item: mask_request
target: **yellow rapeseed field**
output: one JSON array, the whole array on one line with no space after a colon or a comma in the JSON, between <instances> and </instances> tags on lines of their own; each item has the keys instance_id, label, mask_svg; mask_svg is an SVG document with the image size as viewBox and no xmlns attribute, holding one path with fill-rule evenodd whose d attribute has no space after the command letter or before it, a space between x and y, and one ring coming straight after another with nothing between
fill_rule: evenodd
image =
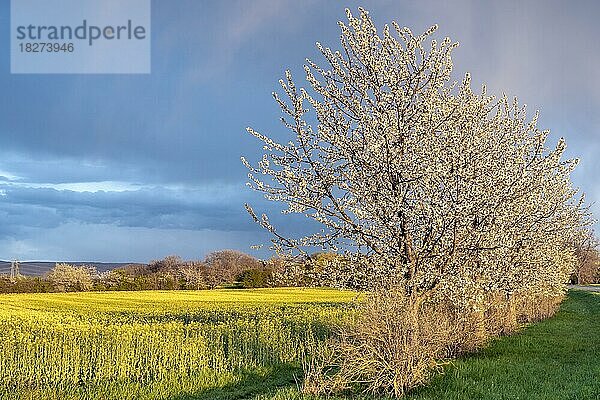
<instances>
[{"instance_id":1,"label":"yellow rapeseed field","mask_svg":"<svg viewBox=\"0 0 600 400\"><path fill-rule=\"evenodd\" d=\"M0 398L42 398L41 394L69 388L108 384L116 382L142 384L202 375L225 376L241 369L261 368L276 365L298 365L309 349L320 344L328 335L332 326L352 316L353 292L322 289L283 289L188 291L103 292L0 295Z\"/></svg>"}]
</instances>

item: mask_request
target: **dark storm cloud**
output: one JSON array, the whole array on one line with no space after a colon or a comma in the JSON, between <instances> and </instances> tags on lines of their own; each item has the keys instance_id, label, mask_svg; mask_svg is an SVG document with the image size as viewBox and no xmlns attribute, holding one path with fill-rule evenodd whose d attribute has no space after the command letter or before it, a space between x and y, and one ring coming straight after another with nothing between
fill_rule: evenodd
<instances>
[{"instance_id":1,"label":"dark storm cloud","mask_svg":"<svg viewBox=\"0 0 600 400\"><path fill-rule=\"evenodd\" d=\"M80 154L79 157L41 156L33 158L20 153L20 155L6 152L0 160L0 171L10 172L11 177L4 177L0 176L0 180L26 183L30 182L56 184L79 182L100 182L112 180L117 177L123 181L133 182L146 180L145 170L138 166L98 159L87 159Z\"/></svg>"},{"instance_id":2,"label":"dark storm cloud","mask_svg":"<svg viewBox=\"0 0 600 400\"><path fill-rule=\"evenodd\" d=\"M54 209L45 206L17 204L8 202L2 197L0 197L0 221L3 221L0 225L0 240L8 238L21 238L27 235L28 229L33 228L47 229L57 227L62 223L63 219Z\"/></svg>"},{"instance_id":3,"label":"dark storm cloud","mask_svg":"<svg viewBox=\"0 0 600 400\"><path fill-rule=\"evenodd\" d=\"M257 232L261 229L254 223L246 212L237 194L244 189L243 186L225 186L201 189L153 187L135 190L83 192L50 188L21 187L14 184L0 184L0 219L3 223L0 227L0 238L7 237L22 238L30 228L56 228L64 223L110 225L133 228L147 228L185 230L202 230L248 232ZM288 232L301 232L305 226L303 218L281 218L278 208L255 196L253 204L258 212L266 212L272 216L272 220L280 225Z\"/></svg>"},{"instance_id":4,"label":"dark storm cloud","mask_svg":"<svg viewBox=\"0 0 600 400\"><path fill-rule=\"evenodd\" d=\"M58 190L51 188L34 188L0 184L0 190L3 194L0 198L0 214L9 226L54 227L59 223L72 221L133 227L143 227L165 229L203 229L244 231L255 229L242 207L232 196L233 190L226 187L219 197L212 198L207 197L203 191L184 189L175 190L161 187L146 188L133 191L109 192L80 192L68 190Z\"/></svg>"},{"instance_id":5,"label":"dark storm cloud","mask_svg":"<svg viewBox=\"0 0 600 400\"><path fill-rule=\"evenodd\" d=\"M318 40L333 47L338 47L336 20L343 19L343 6L356 8L357 2L333 3L258 0L221 2L185 1L154 3L153 71L152 75L102 76L24 76L3 74L0 79L5 96L0 96L0 151L22 155L30 162L24 174L27 180L37 182L73 182L107 180L132 180L147 183L175 182L192 183L243 179L244 171L239 162L239 154L257 156L258 144L243 131L247 124L276 135L281 131L277 122L277 110L269 96L286 67L299 72L306 56L319 59L313 43ZM454 2L428 1L416 3L388 1L370 2L368 6L379 25L394 19L419 31L434 23L440 24L439 32L462 42L455 54L457 78L466 70L472 71L475 82L487 82L494 93L504 90L543 110L542 121L553 127L565 120L587 120L586 124L576 123L577 132L564 132L576 145L589 138L600 121L594 111L600 103L600 80L594 78L600 55L600 42L593 39L599 31L594 20L598 6L591 2L568 3L555 1L511 2L461 1ZM35 160L59 160L55 169ZM93 160L100 165L89 167L86 160ZM2 60L8 66L7 52Z\"/></svg>"},{"instance_id":6,"label":"dark storm cloud","mask_svg":"<svg viewBox=\"0 0 600 400\"><path fill-rule=\"evenodd\" d=\"M278 123L279 112L270 95L286 68L290 68L300 83L305 56L321 61L313 43L317 41L333 48L339 48L338 20L344 19L344 7L357 8L358 1L333 2L278 0L232 0L222 1L178 0L153 2L152 75L10 75L9 51L0 52L0 229L0 257L11 258L11 250L23 257L49 258L54 254L103 256L97 240L86 233L88 225L96 238L121 237L142 230L139 247L130 242L126 246L138 250L118 253L139 260L147 259L146 253L172 231L170 250L191 251L200 237L213 244L219 241L197 232L209 230L228 247L247 246L248 236L259 235L241 206L247 201L274 215L278 210L241 186L246 173L239 160L240 154L256 161L261 146L243 130L249 125L264 133L289 141ZM439 24L438 37L448 35L462 44L454 53L456 80L470 70L475 88L485 81L491 93L516 95L533 110L541 108L540 127L552 129L552 140L566 136L569 155L582 157L581 165L574 175L575 182L598 205L600 186L595 183L600 170L600 78L596 70L600 62L599 24L600 2L532 1L427 0L418 2L382 0L365 4L379 27L393 19L419 33L435 23ZM305 220L278 220L290 232L306 229ZM8 1L0 4L0 25L10 27ZM8 27L0 37L2 48L9 49ZM114 261L109 254L100 261ZM194 231L187 240L184 231Z\"/></svg>"}]
</instances>

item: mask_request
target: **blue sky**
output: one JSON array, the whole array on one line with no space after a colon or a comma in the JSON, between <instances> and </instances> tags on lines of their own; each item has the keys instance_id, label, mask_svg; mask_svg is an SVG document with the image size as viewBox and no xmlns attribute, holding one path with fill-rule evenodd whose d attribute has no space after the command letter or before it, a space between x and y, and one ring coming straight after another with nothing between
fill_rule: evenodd
<instances>
[{"instance_id":1,"label":"blue sky","mask_svg":"<svg viewBox=\"0 0 600 400\"><path fill-rule=\"evenodd\" d=\"M152 73L148 75L11 75L9 52L10 1L1 0L0 5L0 180L0 259L42 260L145 261L176 253L186 258L201 258L212 249L233 248L264 257L268 253L251 251L249 245L267 242L268 236L254 225L243 209L243 202L251 202L259 209L276 211L244 186L246 172L238 159L242 154L256 160L261 145L244 131L247 125L277 137L280 132L278 108L270 96L287 67L300 79L305 57L320 60L314 42L337 48L339 32L336 22L344 17L344 8L366 7L380 27L393 19L419 33L437 22L439 36L449 36L461 44L454 54L457 77L470 70L475 85L486 82L490 92L516 95L530 110L541 109L540 127L551 129L553 138L566 137L570 155L583 159L573 178L592 202L599 202L600 188L595 179L600 175L600 78L599 3L591 1L465 1L371 1L367 2L260 0L161 0L152 2ZM279 219L287 232L302 229L302 220Z\"/></svg>"}]
</instances>

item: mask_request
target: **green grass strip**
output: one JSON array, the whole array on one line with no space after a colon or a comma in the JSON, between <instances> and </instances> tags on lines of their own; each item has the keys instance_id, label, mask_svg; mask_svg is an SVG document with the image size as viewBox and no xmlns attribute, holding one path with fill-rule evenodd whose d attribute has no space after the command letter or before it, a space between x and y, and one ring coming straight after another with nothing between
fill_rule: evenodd
<instances>
[{"instance_id":1,"label":"green grass strip","mask_svg":"<svg viewBox=\"0 0 600 400\"><path fill-rule=\"evenodd\" d=\"M469 399L504 400L509 399L550 400L600 399L600 295L581 291L571 291L556 316L548 320L531 325L518 334L496 340L489 347L477 354L456 361L446 369L445 374L437 377L428 387L421 389L406 398L411 400L440 399Z\"/></svg>"}]
</instances>

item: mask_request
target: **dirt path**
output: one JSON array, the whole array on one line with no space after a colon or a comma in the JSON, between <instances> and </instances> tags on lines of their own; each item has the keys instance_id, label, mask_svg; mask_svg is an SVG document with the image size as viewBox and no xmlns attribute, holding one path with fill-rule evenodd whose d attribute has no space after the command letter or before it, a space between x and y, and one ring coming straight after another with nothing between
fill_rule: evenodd
<instances>
[{"instance_id":1,"label":"dirt path","mask_svg":"<svg viewBox=\"0 0 600 400\"><path fill-rule=\"evenodd\" d=\"M568 285L568 288L571 289L582 290L587 291L600 292L600 286L594 286L576 285Z\"/></svg>"}]
</instances>

